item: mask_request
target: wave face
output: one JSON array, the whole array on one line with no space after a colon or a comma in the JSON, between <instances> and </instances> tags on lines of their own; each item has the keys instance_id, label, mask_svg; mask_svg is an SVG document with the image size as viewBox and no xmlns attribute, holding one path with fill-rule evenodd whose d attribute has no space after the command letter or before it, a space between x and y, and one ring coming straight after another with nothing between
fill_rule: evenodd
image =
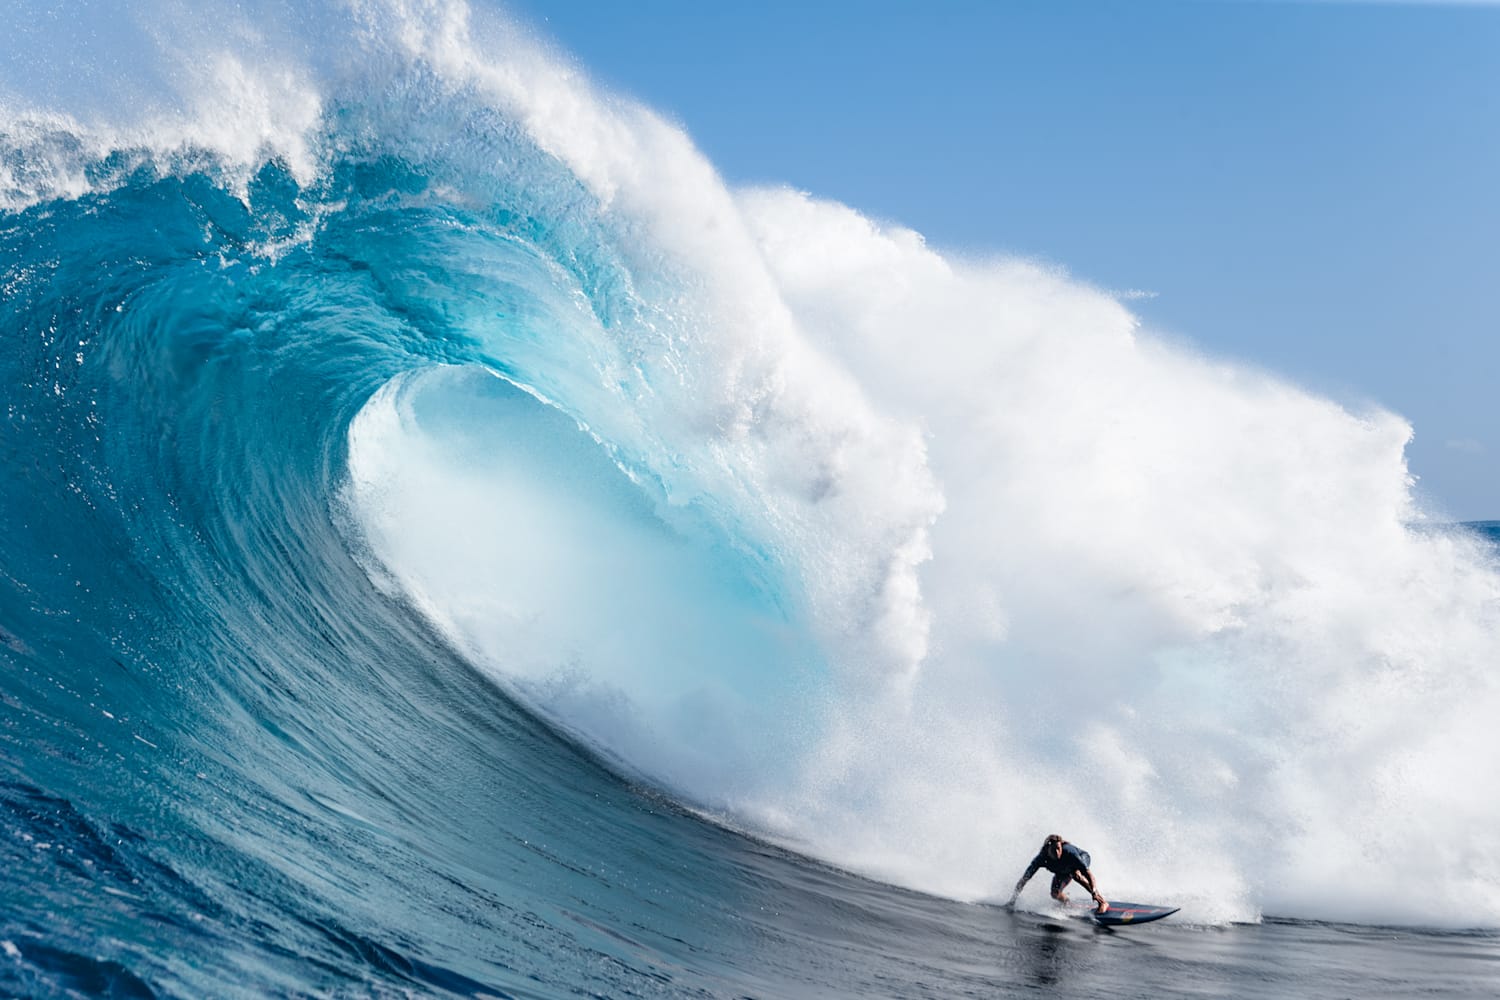
<instances>
[{"instance_id":1,"label":"wave face","mask_svg":"<svg viewBox=\"0 0 1500 1000\"><path fill-rule=\"evenodd\" d=\"M0 134L5 479L0 491L0 734L7 871L5 954L26 956L7 987L194 993L229 980L251 993L366 987L474 993L497 976L535 989L642 990L616 927L636 927L667 964L693 950L686 985L716 982L713 940L788 936L786 885L842 877L798 857L953 900L1004 898L1038 837L1055 829L1089 847L1106 893L1177 901L1207 924L1282 916L1500 925L1500 805L1472 780L1494 768L1500 573L1484 532L1429 525L1403 460L1409 425L1387 412L1352 413L1267 375L1157 342L1109 295L1027 262L958 260L844 207L784 189L729 190L679 129L588 81L503 20L456 3L389 3L309 15L269 4L208 25L176 7L140 11L92 49L53 53L31 89L11 79Z\"/></svg>"}]
</instances>

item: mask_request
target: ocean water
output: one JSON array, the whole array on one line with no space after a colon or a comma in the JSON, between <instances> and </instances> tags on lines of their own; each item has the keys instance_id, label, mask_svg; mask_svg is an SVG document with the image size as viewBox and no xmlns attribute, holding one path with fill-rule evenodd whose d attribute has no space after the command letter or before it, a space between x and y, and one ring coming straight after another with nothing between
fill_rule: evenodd
<instances>
[{"instance_id":1,"label":"ocean water","mask_svg":"<svg viewBox=\"0 0 1500 1000\"><path fill-rule=\"evenodd\" d=\"M1263 372L1157 339L1114 298L1054 269L944 254L911 232L789 189L730 189L683 133L483 6L374 0L310 11L274 2L199 13L178 4L73 7L95 30L49 33L47 3L13 4L0 89L0 526L0 994L28 997L483 996L1493 996L1500 988L1500 802L1491 791L1500 635L1500 525L1455 525L1425 505L1403 457L1412 428L1395 413L1350 410ZM1166 922L1110 933L1054 911L1038 878L1013 912L1001 904L1042 837L1055 830L1089 849L1105 894L1181 906Z\"/></svg>"}]
</instances>

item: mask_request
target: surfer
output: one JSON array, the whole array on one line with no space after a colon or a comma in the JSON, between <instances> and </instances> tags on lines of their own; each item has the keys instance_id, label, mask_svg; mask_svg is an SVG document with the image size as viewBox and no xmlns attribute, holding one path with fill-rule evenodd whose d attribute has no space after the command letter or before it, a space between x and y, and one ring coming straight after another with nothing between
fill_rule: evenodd
<instances>
[{"instance_id":1,"label":"surfer","mask_svg":"<svg viewBox=\"0 0 1500 1000\"><path fill-rule=\"evenodd\" d=\"M1010 901L1012 906L1025 885L1040 868L1045 868L1053 874L1051 896L1059 902L1067 903L1067 897L1064 890L1070 881L1076 881L1089 891L1097 907L1096 912L1102 914L1108 910L1109 904L1097 889L1090 868L1091 859L1087 852L1076 846L1063 840L1060 835L1052 834L1046 838L1039 853L1031 862L1017 884Z\"/></svg>"}]
</instances>

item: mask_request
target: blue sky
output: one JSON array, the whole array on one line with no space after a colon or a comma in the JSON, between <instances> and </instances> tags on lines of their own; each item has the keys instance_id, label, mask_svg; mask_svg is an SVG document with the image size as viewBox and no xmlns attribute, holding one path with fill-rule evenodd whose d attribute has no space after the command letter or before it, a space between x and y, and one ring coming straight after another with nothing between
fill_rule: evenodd
<instances>
[{"instance_id":1,"label":"blue sky","mask_svg":"<svg viewBox=\"0 0 1500 1000\"><path fill-rule=\"evenodd\" d=\"M579 61L597 81L636 96L683 124L731 182L783 182L917 229L938 247L1043 258L1102 288L1151 292L1130 304L1150 327L1211 353L1268 368L1357 409L1376 402L1411 419L1418 435L1408 453L1422 493L1440 513L1460 519L1500 518L1500 439L1494 412L1500 360L1500 4L1194 2L796 2L715 3L663 0L597 4L524 0L509 6Z\"/></svg>"}]
</instances>

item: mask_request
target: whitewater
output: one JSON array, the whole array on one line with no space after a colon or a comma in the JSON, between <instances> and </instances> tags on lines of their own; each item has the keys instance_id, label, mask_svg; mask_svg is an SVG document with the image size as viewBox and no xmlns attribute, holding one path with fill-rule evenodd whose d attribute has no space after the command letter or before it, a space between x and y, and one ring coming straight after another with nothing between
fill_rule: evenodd
<instances>
[{"instance_id":1,"label":"whitewater","mask_svg":"<svg viewBox=\"0 0 1500 1000\"><path fill-rule=\"evenodd\" d=\"M51 8L23 3L3 17L14 55L0 87L0 304L5 418L0 423L0 846L9 875L0 908L0 990L17 996L570 995L1105 995L1127 977L1147 992L1400 996L1422 985L1485 996L1500 949L1500 803L1484 786L1500 761L1489 723L1500 709L1500 532L1425 509L1405 461L1410 423L1377 407L1356 411L1255 367L1156 336L1115 296L1049 265L943 252L912 231L787 187L729 187L680 126L590 81L585 70L497 10L453 1L356 0L311 10L270 1L209 13L169 2L89 11L99 30L65 44L37 28ZM1145 953L1055 921L1035 884L1015 914L997 907L1049 832L1086 846L1105 895L1182 906Z\"/></svg>"}]
</instances>

